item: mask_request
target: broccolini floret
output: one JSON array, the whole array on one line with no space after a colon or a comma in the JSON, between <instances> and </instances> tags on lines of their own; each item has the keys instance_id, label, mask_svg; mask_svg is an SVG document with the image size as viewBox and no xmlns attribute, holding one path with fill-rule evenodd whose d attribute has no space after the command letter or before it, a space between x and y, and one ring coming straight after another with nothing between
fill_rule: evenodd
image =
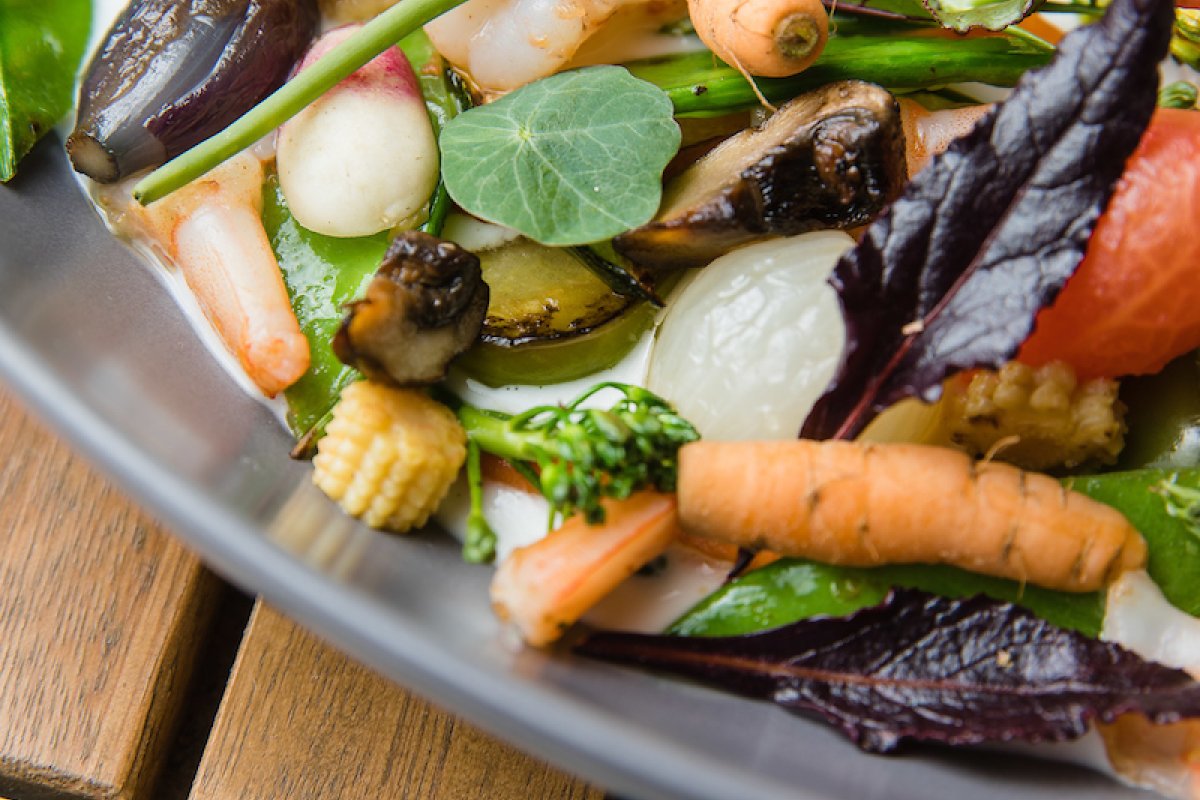
<instances>
[{"instance_id":1,"label":"broccolini floret","mask_svg":"<svg viewBox=\"0 0 1200 800\"><path fill-rule=\"evenodd\" d=\"M457 410L470 442L483 451L504 458L523 470L550 503L553 513L564 518L581 512L590 524L604 522L603 498L624 499L639 489L652 488L666 492L674 491L677 474L677 451L683 444L699 439L699 433L662 398L643 388L614 381L595 385L565 406L538 406L514 416L463 405ZM490 533L476 507L470 538L483 537L480 541L467 541L467 551L479 555L489 553L486 538ZM604 391L619 395L614 404L606 409L583 407L585 402Z\"/></svg>"}]
</instances>

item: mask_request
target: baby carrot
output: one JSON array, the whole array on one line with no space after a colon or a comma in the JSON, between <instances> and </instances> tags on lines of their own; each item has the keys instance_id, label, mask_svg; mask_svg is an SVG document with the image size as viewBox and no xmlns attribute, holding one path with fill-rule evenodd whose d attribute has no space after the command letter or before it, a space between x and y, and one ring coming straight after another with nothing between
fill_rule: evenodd
<instances>
[{"instance_id":1,"label":"baby carrot","mask_svg":"<svg viewBox=\"0 0 1200 800\"><path fill-rule=\"evenodd\" d=\"M678 492L680 523L686 532L748 547L840 565L871 566L893 563L945 563L972 571L1066 591L1093 592L1124 571L1144 565L1147 549L1139 533L1118 511L1066 489L1052 478L998 463L976 462L955 451L925 445L795 441L768 442L694 442L680 449Z\"/></svg>"},{"instance_id":2,"label":"baby carrot","mask_svg":"<svg viewBox=\"0 0 1200 800\"><path fill-rule=\"evenodd\" d=\"M823 50L828 37L828 14L820 0L688 0L689 14L697 34L716 56L745 74L766 77L785 77L799 73L813 63Z\"/></svg>"},{"instance_id":3,"label":"baby carrot","mask_svg":"<svg viewBox=\"0 0 1200 800\"><path fill-rule=\"evenodd\" d=\"M676 506L674 496L645 490L622 500L604 500L605 523L589 526L583 514L576 514L545 538L515 552L498 568L491 586L492 605L498 617L513 624L530 646L546 646L559 638L565 630L628 577L665 551L677 535Z\"/></svg>"}]
</instances>

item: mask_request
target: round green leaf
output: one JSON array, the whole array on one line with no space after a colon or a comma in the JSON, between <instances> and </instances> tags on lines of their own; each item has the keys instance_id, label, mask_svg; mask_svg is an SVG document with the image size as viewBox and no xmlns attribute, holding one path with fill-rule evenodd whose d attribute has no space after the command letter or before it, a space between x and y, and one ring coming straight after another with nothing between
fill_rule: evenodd
<instances>
[{"instance_id":1,"label":"round green leaf","mask_svg":"<svg viewBox=\"0 0 1200 800\"><path fill-rule=\"evenodd\" d=\"M661 202L661 173L680 145L680 132L669 100L663 91L615 66L597 66L559 74L528 85L488 105L475 108L448 122L441 136L443 178L450 195L461 207L478 217L510 227L546 245L568 246L604 240L651 220Z\"/></svg>"}]
</instances>

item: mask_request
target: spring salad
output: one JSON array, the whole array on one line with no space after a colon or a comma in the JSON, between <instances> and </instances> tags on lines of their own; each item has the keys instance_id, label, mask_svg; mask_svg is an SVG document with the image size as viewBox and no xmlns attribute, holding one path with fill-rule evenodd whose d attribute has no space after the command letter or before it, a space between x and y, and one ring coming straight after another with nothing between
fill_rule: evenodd
<instances>
[{"instance_id":1,"label":"spring salad","mask_svg":"<svg viewBox=\"0 0 1200 800\"><path fill-rule=\"evenodd\" d=\"M674 674L825 719L871 753L919 744L1048 743L1093 737L1112 775L1171 797L1200 798L1200 287L1199 281L1200 125L1194 67L1200 63L1200 12L1164 1L779 0L133 0L101 39L82 75L67 152L115 229L181 278L253 392L284 402L297 458L312 458L315 483L352 516L396 534L437 522L460 538L466 561L495 564L493 609L528 644ZM39 77L0 104L2 177L71 103L72 77L87 44L85 0L56 0L0 41Z\"/></svg>"}]
</instances>

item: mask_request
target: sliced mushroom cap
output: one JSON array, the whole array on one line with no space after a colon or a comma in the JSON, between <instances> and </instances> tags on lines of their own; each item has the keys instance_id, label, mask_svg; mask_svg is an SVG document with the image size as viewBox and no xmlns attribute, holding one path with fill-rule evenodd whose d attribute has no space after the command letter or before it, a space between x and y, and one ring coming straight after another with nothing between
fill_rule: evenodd
<instances>
[{"instance_id":1,"label":"sliced mushroom cap","mask_svg":"<svg viewBox=\"0 0 1200 800\"><path fill-rule=\"evenodd\" d=\"M472 345L479 335L487 310L489 289L482 279L479 258L455 244L421 232L407 232L394 239L363 299L350 305L348 313L331 344L337 357L373 380L403 386L428 385L444 379L449 362Z\"/></svg>"},{"instance_id":2,"label":"sliced mushroom cap","mask_svg":"<svg viewBox=\"0 0 1200 800\"><path fill-rule=\"evenodd\" d=\"M859 81L841 81L800 96L786 103L760 127L732 136L667 184L660 212L652 222L617 237L613 244L621 254L645 268L666 269L704 265L736 246L778 235L789 236L820 229L847 228L868 224L900 191L907 177L903 131L896 99L882 87Z\"/></svg>"}]
</instances>

